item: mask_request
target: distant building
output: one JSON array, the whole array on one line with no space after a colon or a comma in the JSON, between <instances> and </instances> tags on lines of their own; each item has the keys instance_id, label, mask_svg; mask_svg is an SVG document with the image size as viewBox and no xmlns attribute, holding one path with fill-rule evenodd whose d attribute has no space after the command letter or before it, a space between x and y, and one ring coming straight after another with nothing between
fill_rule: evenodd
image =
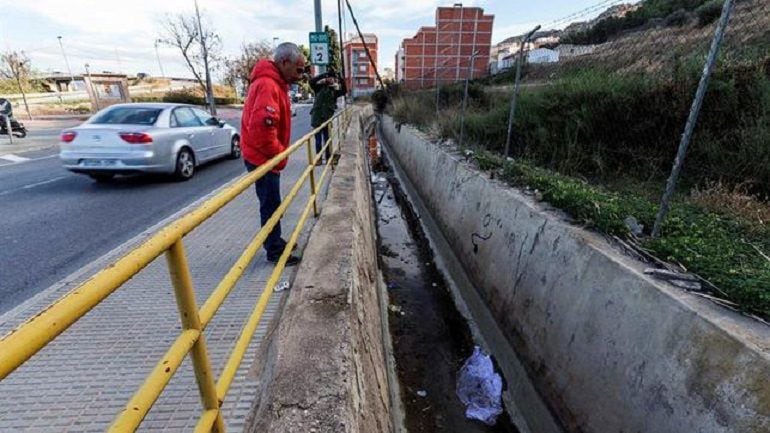
<instances>
[{"instance_id":1,"label":"distant building","mask_svg":"<svg viewBox=\"0 0 770 433\"><path fill-rule=\"evenodd\" d=\"M404 81L405 66L404 61L405 63L405 59L404 50L402 46L397 52L395 58L395 64L396 82L400 83Z\"/></svg>"},{"instance_id":2,"label":"distant building","mask_svg":"<svg viewBox=\"0 0 770 433\"><path fill-rule=\"evenodd\" d=\"M343 46L344 56L346 84L349 91L353 97L371 94L377 87L377 82L375 68L377 64L378 54L378 39L376 35L372 34L364 34L364 41L359 37L352 37L345 41ZM374 62L374 67L373 67L366 53L363 42L365 42Z\"/></svg>"},{"instance_id":3,"label":"distant building","mask_svg":"<svg viewBox=\"0 0 770 433\"><path fill-rule=\"evenodd\" d=\"M437 7L434 27L421 27L414 37L403 40L401 48L396 56L397 70L401 74L400 79L407 88L433 87L438 83L449 83L461 80L467 77L475 78L487 75L494 15L485 15L482 8L474 7L464 7L459 3L451 7ZM399 53L403 50L403 56Z\"/></svg>"},{"instance_id":4,"label":"distant building","mask_svg":"<svg viewBox=\"0 0 770 433\"><path fill-rule=\"evenodd\" d=\"M384 68L381 77L384 81L395 81L395 72L393 68Z\"/></svg>"},{"instance_id":5,"label":"distant building","mask_svg":"<svg viewBox=\"0 0 770 433\"><path fill-rule=\"evenodd\" d=\"M593 53L597 47L594 45L579 45L563 44L556 47L555 49L559 54L559 58L565 58L576 57Z\"/></svg>"},{"instance_id":6,"label":"distant building","mask_svg":"<svg viewBox=\"0 0 770 433\"><path fill-rule=\"evenodd\" d=\"M538 48L529 52L527 56L527 62L535 64L546 63L555 63L559 61L559 52L555 50L544 48Z\"/></svg>"}]
</instances>

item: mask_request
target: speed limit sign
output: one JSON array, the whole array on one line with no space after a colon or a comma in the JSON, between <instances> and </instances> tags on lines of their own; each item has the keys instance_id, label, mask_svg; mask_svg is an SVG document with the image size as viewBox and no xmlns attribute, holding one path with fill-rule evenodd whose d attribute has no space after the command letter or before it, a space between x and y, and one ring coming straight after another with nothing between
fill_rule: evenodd
<instances>
[{"instance_id":1,"label":"speed limit sign","mask_svg":"<svg viewBox=\"0 0 770 433\"><path fill-rule=\"evenodd\" d=\"M329 65L329 38L327 32L311 32L309 35L309 40L311 63L315 65Z\"/></svg>"}]
</instances>

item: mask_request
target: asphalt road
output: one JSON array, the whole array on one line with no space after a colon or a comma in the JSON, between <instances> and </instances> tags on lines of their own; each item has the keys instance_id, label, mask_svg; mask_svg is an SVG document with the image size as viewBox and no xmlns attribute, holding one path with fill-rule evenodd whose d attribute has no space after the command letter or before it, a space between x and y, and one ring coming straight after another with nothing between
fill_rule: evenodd
<instances>
[{"instance_id":1,"label":"asphalt road","mask_svg":"<svg viewBox=\"0 0 770 433\"><path fill-rule=\"evenodd\" d=\"M26 161L13 164L5 160L0 166L0 314L7 311L186 206L245 172L241 160L221 160L199 167L195 177L187 182L178 182L159 176L119 177L109 183L97 183L86 176L70 173L62 168L55 148L25 153ZM292 140L298 139L310 130L309 107L299 107L297 116L293 118ZM53 143L57 140L58 131L33 131L31 136L50 136ZM240 118L228 120L236 127L240 127Z\"/></svg>"}]
</instances>

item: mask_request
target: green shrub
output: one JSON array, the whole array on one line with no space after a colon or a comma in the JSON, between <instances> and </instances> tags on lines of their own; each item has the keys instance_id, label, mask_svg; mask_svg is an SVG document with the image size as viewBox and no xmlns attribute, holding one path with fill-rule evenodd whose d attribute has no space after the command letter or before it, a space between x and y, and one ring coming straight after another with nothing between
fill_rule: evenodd
<instances>
[{"instance_id":1,"label":"green shrub","mask_svg":"<svg viewBox=\"0 0 770 433\"><path fill-rule=\"evenodd\" d=\"M744 310L770 317L770 262L759 252L770 250L770 237L767 229L752 227L733 219L712 213L679 200L675 203L662 229L662 236L656 239L644 237L640 240L643 246L661 259L680 264L714 284L720 292L716 295L737 303ZM503 167L503 178L512 184L537 189L545 201L565 211L582 224L612 235L627 237L629 232L623 221L627 216L632 216L645 226L646 234L652 229L657 210L656 204L644 198L642 194L625 192L620 194L604 190L580 180L561 175L523 162L511 162L480 152L475 157L481 167L488 168Z\"/></svg>"},{"instance_id":2,"label":"green shrub","mask_svg":"<svg viewBox=\"0 0 770 433\"><path fill-rule=\"evenodd\" d=\"M724 1L720 0L711 0L698 7L695 11L698 18L698 25L703 26L710 24L717 20L721 15L722 10Z\"/></svg>"},{"instance_id":3,"label":"green shrub","mask_svg":"<svg viewBox=\"0 0 770 433\"><path fill-rule=\"evenodd\" d=\"M673 27L673 26L680 27L688 23L690 17L686 10L680 9L675 11L666 17L665 21L665 25Z\"/></svg>"}]
</instances>

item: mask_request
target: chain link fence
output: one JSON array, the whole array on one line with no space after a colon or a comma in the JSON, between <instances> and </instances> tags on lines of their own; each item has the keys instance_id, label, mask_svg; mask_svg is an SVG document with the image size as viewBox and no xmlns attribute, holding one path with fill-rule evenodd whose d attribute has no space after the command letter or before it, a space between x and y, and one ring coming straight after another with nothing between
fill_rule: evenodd
<instances>
[{"instance_id":1,"label":"chain link fence","mask_svg":"<svg viewBox=\"0 0 770 433\"><path fill-rule=\"evenodd\" d=\"M770 194L770 0L646 0L633 4L615 5L606 18L595 23L569 25L565 31L540 30L525 43L525 35L508 40L509 53L492 67L496 74L469 83L466 102L463 83L396 96L391 111L398 121L414 123L439 139L449 139L483 156L481 167L496 167L513 182L540 191L551 203L564 208L581 222L639 245L639 250L676 265L676 270L696 272L711 295L731 301L726 304L770 318L770 207L767 198ZM715 39L720 41L707 81L702 80ZM684 145L678 163L682 176L671 176L677 151ZM520 92L511 105L519 63L521 67ZM727 13L723 37L717 39L720 19ZM661 211L661 201L672 206L670 216ZM671 194L661 200L668 182ZM693 125L691 138L685 125ZM704 97L694 103L697 93Z\"/></svg>"}]
</instances>

